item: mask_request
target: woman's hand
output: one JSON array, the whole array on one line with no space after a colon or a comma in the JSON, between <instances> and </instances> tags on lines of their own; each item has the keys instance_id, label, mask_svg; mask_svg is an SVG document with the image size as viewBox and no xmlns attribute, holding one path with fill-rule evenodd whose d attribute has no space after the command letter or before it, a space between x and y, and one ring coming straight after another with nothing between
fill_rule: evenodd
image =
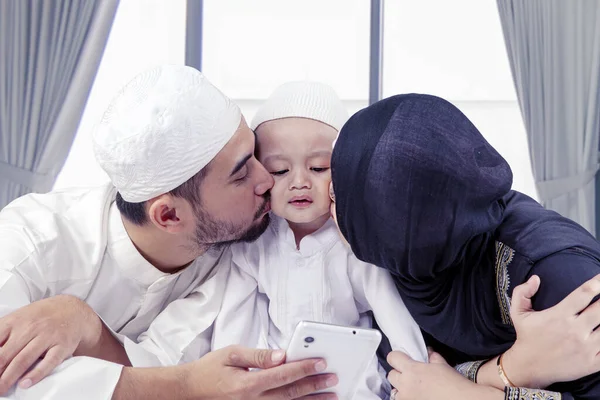
<instances>
[{"instance_id":1,"label":"woman's hand","mask_svg":"<svg viewBox=\"0 0 600 400\"><path fill-rule=\"evenodd\" d=\"M555 306L543 311L533 311L531 299L540 286L540 279L535 275L527 282L514 288L511 306L511 316L517 335L516 343L503 355L502 362L506 375L515 386L523 387L544 388L555 382L571 381L588 375L600 370L600 333L594 329L600 324L600 302L591 303L600 293L600 274L582 285ZM489 362L480 369L480 375L484 373L484 368L488 370L496 370L494 381L477 380L481 383L492 384L497 387L504 387L498 375L495 362Z\"/></svg>"},{"instance_id":2,"label":"woman's hand","mask_svg":"<svg viewBox=\"0 0 600 400\"><path fill-rule=\"evenodd\" d=\"M488 400L503 399L504 395L502 391L485 386L475 384L465 378L447 364L441 355L430 351L429 356L430 363L423 363L412 360L409 356L404 353L396 351L390 353L387 358L388 363L395 369L390 372L388 378L396 392L391 399L398 400L434 400L445 399L450 400L454 399L461 400L469 399Z\"/></svg>"}]
</instances>

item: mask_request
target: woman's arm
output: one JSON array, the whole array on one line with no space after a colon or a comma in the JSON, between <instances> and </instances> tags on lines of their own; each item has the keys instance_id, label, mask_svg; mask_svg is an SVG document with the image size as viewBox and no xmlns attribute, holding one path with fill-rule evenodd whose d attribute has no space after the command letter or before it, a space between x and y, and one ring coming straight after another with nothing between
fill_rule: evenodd
<instances>
[{"instance_id":1,"label":"woman's arm","mask_svg":"<svg viewBox=\"0 0 600 400\"><path fill-rule=\"evenodd\" d=\"M451 367L436 353L429 353L430 363L423 363L412 360L408 355L396 351L390 353L387 358L388 363L394 368L389 374L388 379L397 392L393 400L436 400L440 399L453 400L504 400L505 396L502 390L482 385L478 385L466 379Z\"/></svg>"},{"instance_id":2,"label":"woman's arm","mask_svg":"<svg viewBox=\"0 0 600 400\"><path fill-rule=\"evenodd\" d=\"M551 279L556 277L543 276L541 288L537 277L514 289L511 308L511 316L517 335L517 339L513 346L502 356L502 365L508 379L516 386L544 388L556 382L568 382L585 377L600 370L600 334L595 329L600 323L600 302L594 301L600 292L600 274L576 288L560 302L556 302L556 296L564 294L565 286L570 284L569 280L576 279L572 276L566 279ZM503 387L504 383L498 374L497 356L480 368L477 382L496 387ZM546 275L550 274L557 261L586 263L586 259L576 254L566 253L554 256L537 264L533 271ZM595 393L594 399L600 394L600 379L591 376L588 382L572 386L582 391L580 395ZM545 310L536 312L532 305L532 297L535 308ZM598 268L594 263L591 272ZM562 384L567 388L571 389L568 384Z\"/></svg>"},{"instance_id":3,"label":"woman's arm","mask_svg":"<svg viewBox=\"0 0 600 400\"><path fill-rule=\"evenodd\" d=\"M600 291L600 275L587 281L559 303L543 311L534 311L531 300L540 287L540 281L536 276L514 289L511 308L511 315L517 334L517 341L503 356L502 369L515 387L506 387L498 372L497 357L480 365L472 363L459 368L470 381L447 365L440 355L430 356L431 364L417 363L401 352L391 352L388 361L395 370L390 373L390 381L399 391L397 399L433 399L439 396L448 399L476 398L481 399L526 399L534 393L541 399L573 399L572 394L535 389L526 389L527 387L544 388L555 382L577 379L588 375L600 369L600 340L595 337L595 328L600 320L597 302L593 302ZM593 380L577 387L588 398L594 398L596 386Z\"/></svg>"},{"instance_id":4,"label":"woman's arm","mask_svg":"<svg viewBox=\"0 0 600 400\"><path fill-rule=\"evenodd\" d=\"M511 307L511 317L517 333L517 340L513 346L502 355L502 369L511 384L518 387L545 388L556 382L569 381L584 377L575 384L569 382L561 384L562 400L573 398L571 393L588 398L596 398L600 389L600 382L597 376L586 376L600 369L598 354L600 347L599 339L594 330L600 320L597 308L600 303L593 302L600 291L600 277L596 276L586 282L567 296L564 300L543 311L537 312L533 310L532 299L540 287L540 280L534 276L526 283L514 288ZM506 386L499 373L498 362L499 355L486 362L466 363L456 367L462 375L475 382L501 389ZM549 265L542 262L541 267Z\"/></svg>"},{"instance_id":5,"label":"woman's arm","mask_svg":"<svg viewBox=\"0 0 600 400\"><path fill-rule=\"evenodd\" d=\"M400 352L391 352L388 357L388 361L393 368L388 377L391 383L397 391L392 400L437 400L441 399L450 400L525 400L529 399L552 400L562 400L573 399L569 396L565 397L560 393L537 389L517 388L508 388L500 389L484 385L476 384L468 380L447 364L441 356L434 352L430 352L429 357L430 363L422 363L413 360L405 354Z\"/></svg>"}]
</instances>

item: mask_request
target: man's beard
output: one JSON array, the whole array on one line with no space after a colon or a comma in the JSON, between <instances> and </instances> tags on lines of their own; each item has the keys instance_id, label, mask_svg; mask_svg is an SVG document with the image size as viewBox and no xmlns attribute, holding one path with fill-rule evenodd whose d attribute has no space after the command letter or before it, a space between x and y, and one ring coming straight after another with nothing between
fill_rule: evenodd
<instances>
[{"instance_id":1,"label":"man's beard","mask_svg":"<svg viewBox=\"0 0 600 400\"><path fill-rule=\"evenodd\" d=\"M264 202L254 215L253 224L244 231L240 231L240 227L230 222L216 220L212 218L200 207L195 207L194 212L198 220L194 240L198 250L204 251L210 248L219 248L240 242L252 242L258 239L265 231L268 227L270 220L269 214L264 214L270 199L270 193L266 193L264 197Z\"/></svg>"}]
</instances>

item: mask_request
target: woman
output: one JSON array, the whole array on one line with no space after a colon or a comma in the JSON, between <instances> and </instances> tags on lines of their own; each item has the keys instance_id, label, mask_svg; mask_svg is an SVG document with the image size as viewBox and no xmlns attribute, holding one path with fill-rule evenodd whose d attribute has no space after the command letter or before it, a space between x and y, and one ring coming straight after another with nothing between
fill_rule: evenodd
<instances>
[{"instance_id":1,"label":"woman","mask_svg":"<svg viewBox=\"0 0 600 400\"><path fill-rule=\"evenodd\" d=\"M409 310L422 329L428 343L450 363L473 381L504 389L504 393L485 386L471 384L443 364L417 364L396 353L387 358L396 370L390 373L390 380L400 391L398 398L453 398L452 390L456 390L461 399L471 395L478 398L538 398L543 399L600 398L600 382L596 374L576 380L600 369L600 336L593 329L600 324L600 306L595 303L586 309L593 297L600 292L600 280L594 278L600 271L600 244L580 226L554 212L545 209L529 197L511 190L512 173L507 163L458 109L443 99L426 95L411 94L391 97L358 112L342 128L332 156L332 174L337 220L340 229L358 258L389 270ZM535 321L541 321L538 332L553 331L553 340L568 339L554 345L539 338L523 337L516 332L535 332ZM525 319L523 308L537 289L532 301L534 310L548 310ZM519 312L509 310L513 295L518 298ZM516 387L547 387L549 391L527 391ZM514 287L526 282L519 292L513 293ZM434 354L431 361L442 361Z\"/></svg>"}]
</instances>

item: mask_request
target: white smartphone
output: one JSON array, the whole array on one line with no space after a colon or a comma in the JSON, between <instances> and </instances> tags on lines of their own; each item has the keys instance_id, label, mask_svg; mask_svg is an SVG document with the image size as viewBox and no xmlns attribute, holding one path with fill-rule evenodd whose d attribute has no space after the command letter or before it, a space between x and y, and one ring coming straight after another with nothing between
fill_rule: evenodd
<instances>
[{"instance_id":1,"label":"white smartphone","mask_svg":"<svg viewBox=\"0 0 600 400\"><path fill-rule=\"evenodd\" d=\"M348 400L352 399L366 370L375 358L375 353L381 341L382 336L378 330L305 321L301 321L296 327L286 353L286 363L311 358L323 358L327 363L327 367L324 373L333 373L337 375L339 381L337 385L322 391L336 393L339 399Z\"/></svg>"}]
</instances>

